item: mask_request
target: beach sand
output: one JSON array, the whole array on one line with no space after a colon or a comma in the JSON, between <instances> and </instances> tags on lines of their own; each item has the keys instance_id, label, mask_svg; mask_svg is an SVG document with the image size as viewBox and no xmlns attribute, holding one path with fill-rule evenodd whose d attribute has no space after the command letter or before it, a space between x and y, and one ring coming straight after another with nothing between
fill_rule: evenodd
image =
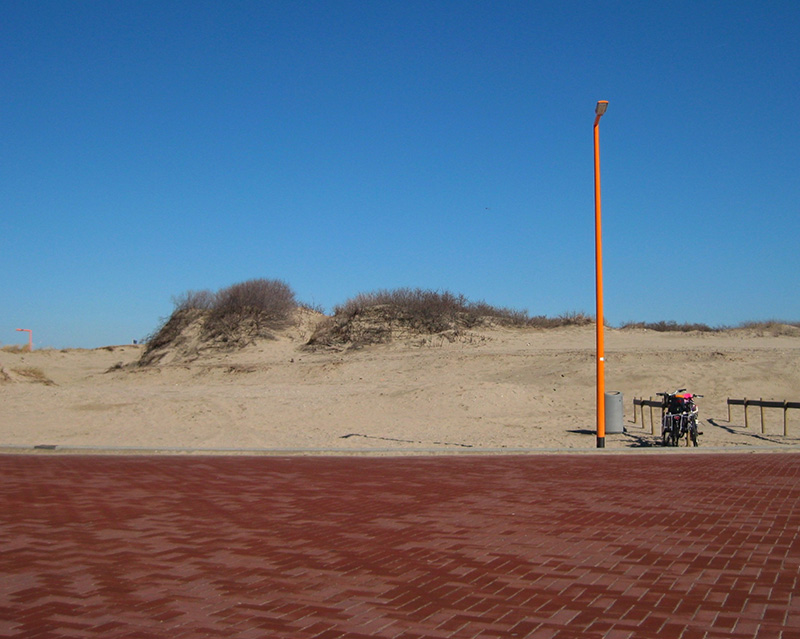
<instances>
[{"instance_id":1,"label":"beach sand","mask_svg":"<svg viewBox=\"0 0 800 639\"><path fill-rule=\"evenodd\" d=\"M596 448L595 328L591 326L550 329L491 328L464 333L452 342L442 337L408 339L352 350L304 349L312 327L302 320L271 339L232 353L205 352L191 361L165 357L158 366L136 367L143 346L129 345L83 350L0 351L0 450L27 451L39 446L78 450L194 452L269 451L280 453L387 454L591 450ZM745 428L743 407L733 407L728 421L727 397L800 401L800 329L778 331L737 330L709 333L663 333L639 329L606 329L606 390L622 392L625 432L606 436L606 448L671 450L658 447L660 428L652 435L648 411L634 423L633 399L683 387L700 394L700 449L763 450L800 450L800 410L788 411L788 434L784 436L783 410L765 409L763 433L759 408L749 408L749 428Z\"/></svg>"}]
</instances>

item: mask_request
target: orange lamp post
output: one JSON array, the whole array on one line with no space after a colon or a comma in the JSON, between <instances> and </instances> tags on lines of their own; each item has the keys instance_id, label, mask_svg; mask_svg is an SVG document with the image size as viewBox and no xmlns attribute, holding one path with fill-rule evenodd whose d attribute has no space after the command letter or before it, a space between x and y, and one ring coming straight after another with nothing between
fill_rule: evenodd
<instances>
[{"instance_id":1,"label":"orange lamp post","mask_svg":"<svg viewBox=\"0 0 800 639\"><path fill-rule=\"evenodd\" d=\"M32 329L22 329L18 328L15 330L22 332L27 332L29 336L29 352L32 352L33 350L32 333Z\"/></svg>"},{"instance_id":2,"label":"orange lamp post","mask_svg":"<svg viewBox=\"0 0 800 639\"><path fill-rule=\"evenodd\" d=\"M608 101L602 100L597 102L593 129L594 133L594 173L595 195L595 242L596 264L596 331L597 385L597 448L605 448L605 422L604 335L603 294L602 267L602 238L601 215L600 163L599 148L599 122L608 107Z\"/></svg>"}]
</instances>

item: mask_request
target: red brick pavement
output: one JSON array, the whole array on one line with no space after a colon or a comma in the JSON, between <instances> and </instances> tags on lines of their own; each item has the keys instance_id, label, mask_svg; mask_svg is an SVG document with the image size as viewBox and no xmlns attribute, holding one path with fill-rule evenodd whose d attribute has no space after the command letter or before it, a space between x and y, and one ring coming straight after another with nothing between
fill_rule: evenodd
<instances>
[{"instance_id":1,"label":"red brick pavement","mask_svg":"<svg viewBox=\"0 0 800 639\"><path fill-rule=\"evenodd\" d=\"M669 454L401 458L0 456L0 637L72 637L397 638L501 637L626 639L630 637L684 639L800 637L800 539L800 454Z\"/></svg>"}]
</instances>

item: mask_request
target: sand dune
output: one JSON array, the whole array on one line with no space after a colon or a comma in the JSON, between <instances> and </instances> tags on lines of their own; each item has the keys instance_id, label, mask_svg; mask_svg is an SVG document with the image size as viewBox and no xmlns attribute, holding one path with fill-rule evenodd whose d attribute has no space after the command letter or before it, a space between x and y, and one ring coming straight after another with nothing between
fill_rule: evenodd
<instances>
[{"instance_id":1,"label":"sand dune","mask_svg":"<svg viewBox=\"0 0 800 639\"><path fill-rule=\"evenodd\" d=\"M471 331L452 341L443 337L401 340L357 350L304 350L310 327L301 322L268 340L233 353L205 352L189 361L175 358L150 367L130 366L141 356L142 346L119 346L90 350L47 350L30 353L0 352L0 447L24 451L40 444L67 447L216 450L233 449L352 452L469 452L595 448L595 366L593 326L542 330L497 328ZM735 408L728 423L727 397L800 400L800 332L774 335L742 330L715 333L659 333L648 330L606 330L606 389L623 392L626 433L607 435L607 449L651 447L658 443L649 426L633 423L632 399L683 386L701 395L701 447L800 449L800 410L789 412L789 436L783 436L783 411L768 408L763 435L757 409L751 409L750 429L745 429L742 407Z\"/></svg>"}]
</instances>

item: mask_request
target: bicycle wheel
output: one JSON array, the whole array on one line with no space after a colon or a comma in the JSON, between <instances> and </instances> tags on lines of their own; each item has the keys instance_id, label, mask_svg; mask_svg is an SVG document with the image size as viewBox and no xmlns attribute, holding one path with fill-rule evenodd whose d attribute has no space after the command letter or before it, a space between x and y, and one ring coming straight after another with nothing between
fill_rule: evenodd
<instances>
[{"instance_id":1,"label":"bicycle wheel","mask_svg":"<svg viewBox=\"0 0 800 639\"><path fill-rule=\"evenodd\" d=\"M698 433L696 421L694 419L689 422L689 436L694 447L698 447Z\"/></svg>"}]
</instances>

